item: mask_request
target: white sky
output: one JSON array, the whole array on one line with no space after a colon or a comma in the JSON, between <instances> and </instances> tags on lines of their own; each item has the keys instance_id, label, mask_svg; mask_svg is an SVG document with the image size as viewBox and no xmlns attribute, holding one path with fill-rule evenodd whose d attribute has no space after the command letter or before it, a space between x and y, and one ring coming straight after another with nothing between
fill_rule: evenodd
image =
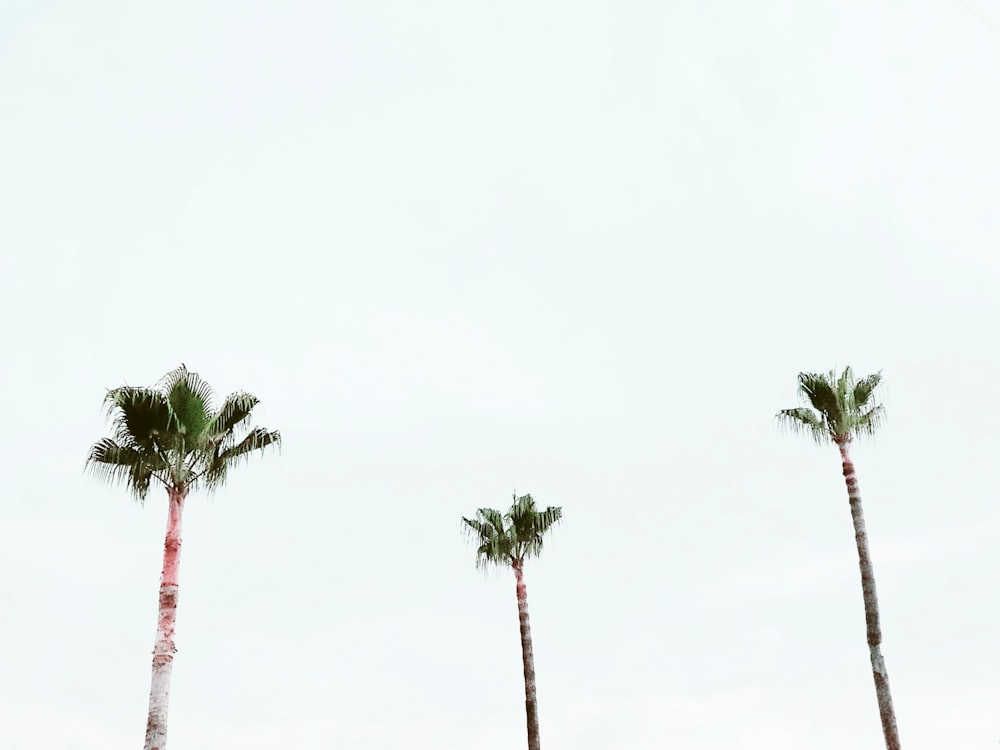
<instances>
[{"instance_id":1,"label":"white sky","mask_svg":"<svg viewBox=\"0 0 1000 750\"><path fill-rule=\"evenodd\" d=\"M776 430L774 411L796 404L795 373L853 364L860 374L883 369L889 422L877 440L855 449L878 582L887 664L906 750L995 748L1000 737L998 560L1000 241L1000 36L955 0L667 3L637 0L554 2L73 3L5 0L0 6L0 312L4 319L0 403L5 482L0 509L0 748L7 750L122 750L138 747L145 723L166 502L155 493L143 507L81 472L88 447L107 431L100 408L106 387L150 384L183 361L225 394L242 388L261 397L257 423L284 432L285 450L243 467L217 496L192 495L186 511L170 746L187 750L302 748L505 750L524 745L523 694L513 575L481 575L458 519L481 506L507 507L515 489L564 508L565 520L527 571L545 748L825 749L882 747L849 511L836 454ZM1000 0L968 0L982 16L1000 28Z\"/></svg>"}]
</instances>

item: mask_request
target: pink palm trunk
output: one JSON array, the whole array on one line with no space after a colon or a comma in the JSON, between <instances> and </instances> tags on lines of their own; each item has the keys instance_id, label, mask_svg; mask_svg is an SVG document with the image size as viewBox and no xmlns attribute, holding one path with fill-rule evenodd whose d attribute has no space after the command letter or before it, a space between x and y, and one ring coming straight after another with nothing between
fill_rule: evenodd
<instances>
[{"instance_id":1,"label":"pink palm trunk","mask_svg":"<svg viewBox=\"0 0 1000 750\"><path fill-rule=\"evenodd\" d=\"M540 750L540 739L536 692L536 684L533 655L533 650L528 611L526 588L523 571L523 562L519 560L513 563L516 579L516 591L519 617L526 702L526 713L528 744L528 750Z\"/></svg>"},{"instance_id":2,"label":"pink palm trunk","mask_svg":"<svg viewBox=\"0 0 1000 750\"><path fill-rule=\"evenodd\" d=\"M158 624L152 664L152 675L148 718L144 750L165 750L166 745L169 692L174 651L174 635L178 594L178 577L180 556L183 504L188 492L188 488L168 487L169 506L159 598Z\"/></svg>"}]
</instances>

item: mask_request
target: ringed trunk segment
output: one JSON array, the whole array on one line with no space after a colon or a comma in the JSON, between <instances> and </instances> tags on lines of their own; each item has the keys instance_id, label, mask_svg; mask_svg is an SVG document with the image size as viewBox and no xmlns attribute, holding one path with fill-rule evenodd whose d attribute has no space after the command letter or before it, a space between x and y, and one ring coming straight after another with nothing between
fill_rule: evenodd
<instances>
[{"instance_id":1,"label":"ringed trunk segment","mask_svg":"<svg viewBox=\"0 0 1000 750\"><path fill-rule=\"evenodd\" d=\"M527 728L528 750L540 750L540 737L537 704L536 683L533 655L533 650L528 611L526 588L523 571L523 561L517 560L512 563L516 578L516 590L522 651L523 671L525 686L526 724Z\"/></svg>"},{"instance_id":2,"label":"ringed trunk segment","mask_svg":"<svg viewBox=\"0 0 1000 750\"><path fill-rule=\"evenodd\" d=\"M169 506L159 598L158 622L152 662L152 674L148 716L144 750L165 750L166 744L169 693L173 656L175 652L174 637L178 596L178 583L183 505L188 493L188 488L168 487Z\"/></svg>"},{"instance_id":3,"label":"ringed trunk segment","mask_svg":"<svg viewBox=\"0 0 1000 750\"><path fill-rule=\"evenodd\" d=\"M866 620L867 639L882 727L887 750L900 750L900 743L887 672L880 646L882 639L876 588L874 574L856 470L849 454L849 441L836 441L842 459L842 469L847 488L859 560Z\"/></svg>"}]
</instances>

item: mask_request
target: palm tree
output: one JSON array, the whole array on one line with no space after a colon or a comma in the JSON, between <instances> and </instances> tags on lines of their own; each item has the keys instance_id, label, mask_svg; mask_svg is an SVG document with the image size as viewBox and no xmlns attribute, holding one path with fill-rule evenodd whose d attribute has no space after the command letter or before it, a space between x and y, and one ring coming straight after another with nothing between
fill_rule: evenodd
<instances>
[{"instance_id":1,"label":"palm tree","mask_svg":"<svg viewBox=\"0 0 1000 750\"><path fill-rule=\"evenodd\" d=\"M474 519L462 518L467 530L478 544L477 555L477 567L485 568L491 565L511 566L515 573L525 689L528 750L540 750L540 741L534 663L523 568L525 558L541 554L544 534L562 517L562 507L549 507L542 511L537 510L531 494L518 497L515 492L513 506L503 515L497 509L479 508Z\"/></svg>"},{"instance_id":2,"label":"palm tree","mask_svg":"<svg viewBox=\"0 0 1000 750\"><path fill-rule=\"evenodd\" d=\"M199 485L211 491L224 484L229 468L270 445L280 446L280 433L249 426L248 420L259 399L246 393L230 394L216 410L213 392L206 382L182 364L151 388L124 386L109 391L104 399L114 433L92 445L86 467L110 483L123 482L139 502L144 501L154 480L163 485L168 495L168 515L159 598L158 625L153 655L150 699L144 750L165 750L169 691L173 657L183 505L190 490Z\"/></svg>"},{"instance_id":3,"label":"palm tree","mask_svg":"<svg viewBox=\"0 0 1000 750\"><path fill-rule=\"evenodd\" d=\"M851 368L847 366L839 376L834 370L827 373L799 373L798 393L809 406L782 410L777 413L778 420L789 428L808 435L821 445L832 441L839 449L853 522L860 569L867 630L867 638L883 732L887 750L900 750L900 744L887 673L881 650L881 633L875 581L857 476L848 450L853 438L872 435L884 418L884 407L873 400L874 393L882 379L880 371L856 381Z\"/></svg>"}]
</instances>

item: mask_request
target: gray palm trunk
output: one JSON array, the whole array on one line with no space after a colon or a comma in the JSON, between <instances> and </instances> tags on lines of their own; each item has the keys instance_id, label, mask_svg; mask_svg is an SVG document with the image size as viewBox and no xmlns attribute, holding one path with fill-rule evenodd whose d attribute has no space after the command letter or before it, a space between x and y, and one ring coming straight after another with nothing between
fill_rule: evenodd
<instances>
[{"instance_id":1,"label":"gray palm trunk","mask_svg":"<svg viewBox=\"0 0 1000 750\"><path fill-rule=\"evenodd\" d=\"M889 680L880 646L882 640L875 580L862 507L861 498L856 472L848 451L849 441L837 441L842 461L842 468L848 492L859 560L867 629L867 639L882 727L887 750L900 750L900 743L889 685Z\"/></svg>"},{"instance_id":2,"label":"gray palm trunk","mask_svg":"<svg viewBox=\"0 0 1000 750\"><path fill-rule=\"evenodd\" d=\"M540 739L533 651L523 570L523 561L518 560L513 563L516 579L516 585L525 689L526 720L527 724L528 750L540 750Z\"/></svg>"}]
</instances>

